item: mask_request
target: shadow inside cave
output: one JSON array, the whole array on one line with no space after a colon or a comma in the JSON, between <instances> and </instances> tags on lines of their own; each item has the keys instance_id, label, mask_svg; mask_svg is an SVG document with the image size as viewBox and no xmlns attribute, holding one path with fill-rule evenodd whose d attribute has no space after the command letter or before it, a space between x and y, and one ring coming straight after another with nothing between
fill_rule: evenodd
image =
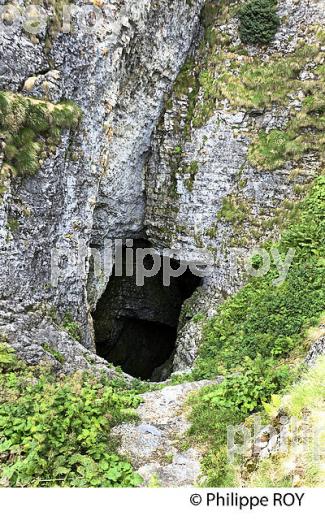
<instances>
[{"instance_id":1,"label":"shadow inside cave","mask_svg":"<svg viewBox=\"0 0 325 520\"><path fill-rule=\"evenodd\" d=\"M135 270L133 276L126 276L125 271L126 254L124 248L122 257L123 261L122 276L117 276L114 270L106 289L98 303L93 315L94 326L97 354L132 376L146 380L159 381L167 378L171 374L179 318L182 306L185 300L191 296L197 287L201 285L202 278L193 275L189 269L180 276L171 279L170 286L164 286L162 268L155 276L145 279L143 286L137 286ZM151 248L150 244L145 241L135 241L134 248ZM147 270L152 264L152 260L149 256L144 259L144 264ZM180 265L177 260L171 260L172 269L176 270ZM134 266L135 268L135 255L133 255Z\"/></svg>"}]
</instances>

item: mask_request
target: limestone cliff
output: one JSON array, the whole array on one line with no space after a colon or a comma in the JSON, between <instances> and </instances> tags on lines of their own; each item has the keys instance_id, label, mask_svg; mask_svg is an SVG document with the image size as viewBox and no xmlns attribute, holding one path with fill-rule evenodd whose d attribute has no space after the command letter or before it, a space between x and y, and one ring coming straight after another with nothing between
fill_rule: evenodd
<instances>
[{"instance_id":1,"label":"limestone cliff","mask_svg":"<svg viewBox=\"0 0 325 520\"><path fill-rule=\"evenodd\" d=\"M323 157L319 145L299 138L312 125L305 101L319 86L325 42L321 27L325 19L324 0L299 1L284 0L279 4L280 27L273 42L267 47L244 45L239 40L237 11L240 1L168 0L117 0L95 2L103 17L102 23L90 32L78 16L72 17L70 30L63 32L58 29L62 23L57 3L44 1L42 5L49 18L47 27L32 35L18 24L8 24L0 34L0 87L3 92L44 101L49 114L65 100L72 101L82 114L74 124L58 126L54 143L41 131L33 140L44 144L36 171L31 175L12 168L1 151L0 256L0 335L32 364L48 358L58 368L63 368L43 347L51 345L65 356L64 371L92 365L106 366L105 361L96 356L91 314L107 286L113 266L95 277L90 259L91 249L104 259L107 239L147 239L158 252L165 247L176 249L175 259L212 259L210 273L184 307L180 319L174 370L185 370L193 365L200 338L200 321L191 318L199 313L210 315L216 312L219 302L241 285L244 275L242 260L251 248L277 233L292 202L303 194L306 186L320 169ZM56 285L52 281L53 251L58 252L59 274ZM2 149L6 148L6 134L1 126ZM276 141L269 156L266 151L272 137ZM78 330L73 339L68 333L74 327ZM20 0L9 5L24 7Z\"/></svg>"},{"instance_id":2,"label":"limestone cliff","mask_svg":"<svg viewBox=\"0 0 325 520\"><path fill-rule=\"evenodd\" d=\"M164 99L184 62L198 29L199 15L203 1L128 0L100 3L103 21L94 31L89 31L77 16L73 18L68 33L53 29L53 20L60 25L55 3L43 2L49 26L36 35L26 32L19 23L6 26L0 35L1 62L0 87L5 92L13 92L56 103L65 99L74 101L82 112L82 120L74 130L63 130L58 145L52 147L41 161L39 170L33 175L20 175L7 168L1 171L0 235L1 241L1 335L15 347L28 361L35 363L48 356L41 346L48 342L66 355L66 369L74 369L78 366L88 366L87 355L96 363L102 361L91 354L94 348L90 311L105 288L107 279L87 290L89 270L89 247L104 249L104 238L131 238L143 235L145 196L143 170L150 148L151 136L163 107ZM51 286L51 252L53 248L69 258L68 267L61 268L57 286ZM82 347L71 339L59 326L67 314L80 325ZM10 5L24 6L22 1Z\"/></svg>"}]
</instances>

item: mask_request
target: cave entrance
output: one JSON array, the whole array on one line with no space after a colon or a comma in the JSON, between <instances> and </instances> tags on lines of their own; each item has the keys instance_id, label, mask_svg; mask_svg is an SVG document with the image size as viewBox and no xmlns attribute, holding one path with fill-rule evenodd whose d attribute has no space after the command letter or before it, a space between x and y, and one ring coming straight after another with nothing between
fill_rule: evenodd
<instances>
[{"instance_id":1,"label":"cave entrance","mask_svg":"<svg viewBox=\"0 0 325 520\"><path fill-rule=\"evenodd\" d=\"M145 278L143 286L138 286L136 277L135 261L136 255L133 255L134 267L134 274L127 276L125 267L127 250L123 247L122 260L123 269L117 276L115 268L105 291L98 303L93 316L97 354L116 366L120 366L125 373L144 380L160 381L166 379L171 374L179 318L182 306L185 300L189 298L201 283L202 278L193 275L189 269L179 277L171 278L170 286L164 286L162 269L154 276L150 278ZM143 248L149 248L150 244L144 241L137 241L132 249ZM149 255L144 261L146 269L151 266L152 260ZM172 269L175 270L180 266L178 261L172 259Z\"/></svg>"}]
</instances>

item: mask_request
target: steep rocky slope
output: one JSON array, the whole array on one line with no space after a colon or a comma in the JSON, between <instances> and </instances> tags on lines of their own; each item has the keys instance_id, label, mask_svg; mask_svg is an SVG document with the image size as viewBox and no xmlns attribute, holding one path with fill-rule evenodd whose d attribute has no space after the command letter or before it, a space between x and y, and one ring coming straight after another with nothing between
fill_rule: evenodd
<instances>
[{"instance_id":1,"label":"steep rocky slope","mask_svg":"<svg viewBox=\"0 0 325 520\"><path fill-rule=\"evenodd\" d=\"M241 2L208 2L203 13L205 33L198 49L191 54L177 81L155 133L147 173L148 199L146 217L149 238L156 244L172 247L188 256L192 255L212 264L211 274L204 279L204 287L193 301L192 313L214 314L220 301L239 287L245 274L244 259L252 249L270 237L276 237L295 201L302 197L310 181L321 172L323 165L322 129L316 106L308 110L307 103L314 100L324 89L322 66L324 62L324 42L322 28L324 21L324 1L296 2L283 0L279 4L280 27L273 42L266 47L243 46L239 37L237 12ZM173 368L180 370L192 365L200 339L200 324L186 323L181 334ZM189 318L192 312L187 308Z\"/></svg>"},{"instance_id":2,"label":"steep rocky slope","mask_svg":"<svg viewBox=\"0 0 325 520\"><path fill-rule=\"evenodd\" d=\"M150 147L151 135L162 108L164 95L169 89L184 61L198 26L198 16L203 2L165 1L141 1L102 2L103 23L93 32L87 31L78 18L73 19L71 31L64 34L53 30L51 25L36 36L27 33L17 24L1 33L1 89L56 102L65 99L73 100L82 111L82 121L74 131L63 130L59 145L51 147L42 159L39 171L33 175L20 175L8 168L1 168L1 333L25 358L34 363L46 355L42 348L44 342L51 343L70 358L76 356L75 363L87 365L82 348L60 332L53 321L62 322L67 312L79 324L83 343L89 351L94 351L94 345L90 312L105 288L110 272L87 287L89 271L89 246L103 251L105 238L130 238L143 235L145 194L143 188L143 166ZM68 258L68 264L61 267L55 288L51 279L51 256L56 249L59 261ZM48 17L53 10L52 3L43 2Z\"/></svg>"},{"instance_id":3,"label":"steep rocky slope","mask_svg":"<svg viewBox=\"0 0 325 520\"><path fill-rule=\"evenodd\" d=\"M79 365L87 365L83 349L59 329L57 324L76 322L80 329L81 342L90 352L92 363L103 363L91 354L95 349L91 313L106 287L112 268L111 263L94 276L89 248L103 267L110 245L108 239L147 238L158 251L166 247L176 249L169 254L181 260L197 259L212 265L209 274L184 309L179 326L178 347L174 363L174 370L185 370L193 364L200 338L200 324L190 320L196 313L213 314L221 301L241 284L244 272L242 260L253 246L276 234L293 200L300 197L309 181L321 167L320 149L310 143L302 144L295 138L304 132L311 119L304 103L317 87L320 69L324 59L321 25L324 21L324 3L320 1L302 2L282 1L278 10L282 25L269 47L244 46L240 43L236 11L241 2L206 2L199 27L199 15L204 1L179 2L112 2L100 4L103 21L92 33L75 16L70 32L62 34L53 28L53 20L35 36L16 26L8 26L1 36L2 69L0 86L4 90L45 100L50 114L51 104L72 99L82 111L82 119L77 128L58 128L59 140L48 143L42 154L39 170L32 175L16 172L4 163L1 176L1 295L2 335L33 362L47 356L41 345L48 342L66 352L67 363L76 353ZM278 144L261 147L264 134ZM288 139L297 142L290 152L284 150ZM170 94L170 89L189 52L190 54ZM58 277L53 281L51 274L58 261ZM45 1L44 8L47 15L54 11ZM41 133L33 139L47 141Z\"/></svg>"},{"instance_id":4,"label":"steep rocky slope","mask_svg":"<svg viewBox=\"0 0 325 520\"><path fill-rule=\"evenodd\" d=\"M265 238L283 218L287 201L296 198L299 186L303 187L319 167L319 157L313 149L269 165L250 160L250 144L264 131L283 130L293 116L302 111L309 84L315 80L315 68L322 63L321 43L316 33L324 20L323 2L310 3L283 1L280 7L281 27L274 42L269 48L241 47L234 13L238 2L207 2L203 17L204 31L199 48L194 47L171 95L166 96L195 37L198 41L198 16L203 2L162 2L118 2L101 5L105 19L94 34L89 34L77 21L72 33L64 34L43 31L35 37L14 26L1 35L2 68L1 88L54 102L66 99L74 100L83 112L82 120L77 129L63 130L58 146L50 146L42 159L39 171L33 175L15 175L11 169L2 169L1 237L2 243L1 291L2 297L3 333L13 345L22 343L22 353L36 360L41 356L39 331L44 329L54 343L63 343L47 316L57 314L59 323L67 313L79 323L83 345L93 351L94 343L90 313L106 287L110 269L95 278L89 270L89 246L104 257L108 239L147 237L155 248L175 248L179 259L197 258L212 263L210 274L194 299L195 312L206 310L205 300L213 313L219 300L239 286L243 269L240 260L250 247ZM174 369L183 369L192 364L200 334L191 321L181 333ZM293 61L292 92L283 91L281 72L287 55ZM56 287L51 286L51 254L53 268L53 250L62 264L69 257L68 265L60 269ZM263 74L261 99L253 98L258 86L254 75ZM314 45L314 50L303 58L303 48ZM71 350L77 352L79 347L70 343Z\"/></svg>"}]
</instances>

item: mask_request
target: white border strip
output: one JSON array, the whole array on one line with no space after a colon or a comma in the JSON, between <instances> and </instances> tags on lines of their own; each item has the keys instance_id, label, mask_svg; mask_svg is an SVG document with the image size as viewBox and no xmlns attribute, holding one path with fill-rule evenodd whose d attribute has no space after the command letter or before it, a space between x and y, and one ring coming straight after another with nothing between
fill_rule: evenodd
<instances>
[{"instance_id":1,"label":"white border strip","mask_svg":"<svg viewBox=\"0 0 325 520\"><path fill-rule=\"evenodd\" d=\"M279 518L292 519L308 518L308 514L315 510L321 518L324 507L325 494L323 489L284 488L262 489L183 489L0 489L0 518L14 520L73 520L114 519L127 518L131 520L140 519L156 520L158 518L186 520L206 518L237 519L270 519L274 520Z\"/></svg>"}]
</instances>

